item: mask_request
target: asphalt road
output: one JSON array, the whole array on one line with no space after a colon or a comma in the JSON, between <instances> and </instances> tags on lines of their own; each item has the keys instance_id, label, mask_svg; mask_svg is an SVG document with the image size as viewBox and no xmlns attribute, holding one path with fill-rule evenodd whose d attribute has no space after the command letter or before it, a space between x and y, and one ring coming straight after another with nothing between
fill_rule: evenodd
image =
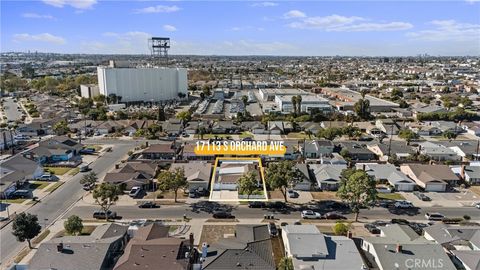
<instances>
[{"instance_id":1,"label":"asphalt road","mask_svg":"<svg viewBox=\"0 0 480 270\"><path fill-rule=\"evenodd\" d=\"M13 98L6 98L4 99L3 108L5 109L4 111L7 118L7 121L10 120L14 121L19 120L21 120L23 109L21 109L17 103L13 101ZM17 109L20 108L20 111Z\"/></svg>"},{"instance_id":2,"label":"asphalt road","mask_svg":"<svg viewBox=\"0 0 480 270\"><path fill-rule=\"evenodd\" d=\"M190 218L212 218L212 208L199 208L195 209L190 205L168 205L153 209L141 209L135 206L112 206L112 210L117 212L117 215L124 219L140 219L144 218L157 219L163 219L182 218L185 213ZM418 209L417 211L401 212L397 212L394 210L376 207L371 209L363 209L358 217L362 220L388 220L394 218L402 218L410 220L426 220L424 214L427 212L438 212L443 214L447 217L461 217L468 214L472 220L480 220L480 210L472 207L470 208L465 207L449 208L435 207ZM272 211L267 209L249 208L244 205L236 206L228 205L227 207L232 207L231 212L235 217L240 219L245 218L262 218L264 214L274 214L275 217L281 219L300 219L300 210L295 209L290 211L284 212ZM74 214L84 219L92 219L92 215L95 210L98 210L98 206L82 206L74 207L66 216ZM354 214L345 214L350 219L354 218Z\"/></svg>"},{"instance_id":3,"label":"asphalt road","mask_svg":"<svg viewBox=\"0 0 480 270\"><path fill-rule=\"evenodd\" d=\"M83 175L82 173L79 173L51 194L46 197L39 203L30 208L26 212L37 215L43 230L45 222L48 225L52 223L64 213L85 194L85 192L79 182ZM119 144L114 146L112 152L108 152L99 158L90 166L97 175L100 180L115 164L125 157L126 153L133 148L134 141L129 144ZM0 262L7 262L25 246L26 242L22 243L17 241L15 237L11 234L12 228L12 223L0 230Z\"/></svg>"}]
</instances>

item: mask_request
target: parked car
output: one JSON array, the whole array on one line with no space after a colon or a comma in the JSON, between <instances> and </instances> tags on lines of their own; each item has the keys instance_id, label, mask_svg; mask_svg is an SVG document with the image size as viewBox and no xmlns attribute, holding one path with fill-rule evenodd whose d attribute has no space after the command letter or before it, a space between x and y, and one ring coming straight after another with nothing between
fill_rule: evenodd
<instances>
[{"instance_id":1,"label":"parked car","mask_svg":"<svg viewBox=\"0 0 480 270\"><path fill-rule=\"evenodd\" d=\"M378 200L376 203L377 206L385 208L389 208L394 205L395 202L391 200Z\"/></svg>"},{"instance_id":2,"label":"parked car","mask_svg":"<svg viewBox=\"0 0 480 270\"><path fill-rule=\"evenodd\" d=\"M271 202L267 204L267 207L273 209L285 209L287 207L285 203L284 202L276 201L275 202Z\"/></svg>"},{"instance_id":3,"label":"parked car","mask_svg":"<svg viewBox=\"0 0 480 270\"><path fill-rule=\"evenodd\" d=\"M129 193L129 196L133 198L136 198L140 193L142 189L140 188L142 187L132 187L132 188Z\"/></svg>"},{"instance_id":4,"label":"parked car","mask_svg":"<svg viewBox=\"0 0 480 270\"><path fill-rule=\"evenodd\" d=\"M83 184L83 189L87 191L93 190L95 188L96 184L94 183L87 183Z\"/></svg>"},{"instance_id":5,"label":"parked car","mask_svg":"<svg viewBox=\"0 0 480 270\"><path fill-rule=\"evenodd\" d=\"M79 151L81 155L82 154L91 154L95 153L95 149L93 148L84 148Z\"/></svg>"},{"instance_id":6,"label":"parked car","mask_svg":"<svg viewBox=\"0 0 480 270\"><path fill-rule=\"evenodd\" d=\"M426 218L431 221L441 221L445 219L445 216L439 213L428 213L428 211L425 215Z\"/></svg>"},{"instance_id":7,"label":"parked car","mask_svg":"<svg viewBox=\"0 0 480 270\"><path fill-rule=\"evenodd\" d=\"M419 199L423 201L431 201L431 198L426 195L423 193L421 193L417 191L413 192L413 194Z\"/></svg>"},{"instance_id":8,"label":"parked car","mask_svg":"<svg viewBox=\"0 0 480 270\"><path fill-rule=\"evenodd\" d=\"M477 209L480 209L480 202L478 203L476 203L475 206Z\"/></svg>"},{"instance_id":9,"label":"parked car","mask_svg":"<svg viewBox=\"0 0 480 270\"><path fill-rule=\"evenodd\" d=\"M52 181L53 179L53 175L52 175L49 173L45 173L40 176L36 178L36 180L45 181Z\"/></svg>"},{"instance_id":10,"label":"parked car","mask_svg":"<svg viewBox=\"0 0 480 270\"><path fill-rule=\"evenodd\" d=\"M392 219L391 222L393 224L405 225L409 225L410 223L410 222L404 219Z\"/></svg>"},{"instance_id":11,"label":"parked car","mask_svg":"<svg viewBox=\"0 0 480 270\"><path fill-rule=\"evenodd\" d=\"M146 201L142 203L137 207L142 208L156 208L158 207L156 203L154 202L148 201Z\"/></svg>"},{"instance_id":12,"label":"parked car","mask_svg":"<svg viewBox=\"0 0 480 270\"><path fill-rule=\"evenodd\" d=\"M198 196L196 189L190 189L188 195L189 198L197 198Z\"/></svg>"},{"instance_id":13,"label":"parked car","mask_svg":"<svg viewBox=\"0 0 480 270\"><path fill-rule=\"evenodd\" d=\"M209 194L209 193L208 189L201 187L199 187L196 191L199 196L208 196Z\"/></svg>"},{"instance_id":14,"label":"parked car","mask_svg":"<svg viewBox=\"0 0 480 270\"><path fill-rule=\"evenodd\" d=\"M377 193L392 193L392 189L390 187L384 186L378 186L377 188L376 186Z\"/></svg>"},{"instance_id":15,"label":"parked car","mask_svg":"<svg viewBox=\"0 0 480 270\"><path fill-rule=\"evenodd\" d=\"M276 226L274 222L270 222L268 226L268 229L271 236L276 236L278 235L278 231Z\"/></svg>"},{"instance_id":16,"label":"parked car","mask_svg":"<svg viewBox=\"0 0 480 270\"><path fill-rule=\"evenodd\" d=\"M21 189L15 191L9 195L9 198L15 199L18 198L32 198L33 195L31 190L27 190Z\"/></svg>"},{"instance_id":17,"label":"parked car","mask_svg":"<svg viewBox=\"0 0 480 270\"><path fill-rule=\"evenodd\" d=\"M396 203L395 201L394 207L397 208L412 208L414 207L412 203L408 201L397 201Z\"/></svg>"},{"instance_id":18,"label":"parked car","mask_svg":"<svg viewBox=\"0 0 480 270\"><path fill-rule=\"evenodd\" d=\"M232 219L236 217L231 214L231 213L224 211L215 211L213 214L213 218L220 219Z\"/></svg>"},{"instance_id":19,"label":"parked car","mask_svg":"<svg viewBox=\"0 0 480 270\"><path fill-rule=\"evenodd\" d=\"M318 219L322 218L321 214L317 212L315 212L311 210L305 210L301 212L301 217L304 219Z\"/></svg>"},{"instance_id":20,"label":"parked car","mask_svg":"<svg viewBox=\"0 0 480 270\"><path fill-rule=\"evenodd\" d=\"M380 234L381 231L380 230L378 227L370 223L369 224L365 224L364 226L370 233L375 234Z\"/></svg>"},{"instance_id":21,"label":"parked car","mask_svg":"<svg viewBox=\"0 0 480 270\"><path fill-rule=\"evenodd\" d=\"M79 172L88 172L90 170L89 165L81 165L79 169Z\"/></svg>"},{"instance_id":22,"label":"parked car","mask_svg":"<svg viewBox=\"0 0 480 270\"><path fill-rule=\"evenodd\" d=\"M259 201L251 201L250 203L249 201L248 207L251 208L265 208L266 206L267 205L263 202Z\"/></svg>"},{"instance_id":23,"label":"parked car","mask_svg":"<svg viewBox=\"0 0 480 270\"><path fill-rule=\"evenodd\" d=\"M290 198L297 198L299 197L299 193L293 190L288 190L287 192L287 196Z\"/></svg>"},{"instance_id":24,"label":"parked car","mask_svg":"<svg viewBox=\"0 0 480 270\"><path fill-rule=\"evenodd\" d=\"M93 214L93 218L98 219L106 219L106 217L107 215L109 219L115 219L117 217L117 213L113 211L108 210L105 215L105 212L101 210L97 211L96 210Z\"/></svg>"},{"instance_id":25,"label":"parked car","mask_svg":"<svg viewBox=\"0 0 480 270\"><path fill-rule=\"evenodd\" d=\"M337 212L329 212L324 215L325 220L326 219L343 219L341 220L347 219L346 217Z\"/></svg>"}]
</instances>

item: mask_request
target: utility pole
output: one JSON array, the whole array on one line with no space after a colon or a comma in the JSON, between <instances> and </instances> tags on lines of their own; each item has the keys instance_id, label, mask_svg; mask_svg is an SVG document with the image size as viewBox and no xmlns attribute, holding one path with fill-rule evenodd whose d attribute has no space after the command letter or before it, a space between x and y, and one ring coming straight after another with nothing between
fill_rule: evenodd
<instances>
[{"instance_id":1,"label":"utility pole","mask_svg":"<svg viewBox=\"0 0 480 270\"><path fill-rule=\"evenodd\" d=\"M475 158L477 161L480 160L479 154L480 146L480 140L477 140L477 145L476 154L476 158Z\"/></svg>"},{"instance_id":2,"label":"utility pole","mask_svg":"<svg viewBox=\"0 0 480 270\"><path fill-rule=\"evenodd\" d=\"M389 143L388 150L388 158L390 158L391 150L391 146L393 134L393 130L394 126L392 123L391 127L391 131Z\"/></svg>"}]
</instances>

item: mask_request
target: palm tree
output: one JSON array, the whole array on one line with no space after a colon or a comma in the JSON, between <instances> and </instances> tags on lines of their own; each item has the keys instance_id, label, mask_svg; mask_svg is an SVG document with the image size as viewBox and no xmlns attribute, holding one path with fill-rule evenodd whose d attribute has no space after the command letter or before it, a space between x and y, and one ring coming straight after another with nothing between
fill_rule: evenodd
<instances>
[{"instance_id":1,"label":"palm tree","mask_svg":"<svg viewBox=\"0 0 480 270\"><path fill-rule=\"evenodd\" d=\"M296 100L298 108L297 111L299 113L301 113L301 107L302 97L299 95L297 95Z\"/></svg>"},{"instance_id":2,"label":"palm tree","mask_svg":"<svg viewBox=\"0 0 480 270\"><path fill-rule=\"evenodd\" d=\"M292 104L294 112L295 115L297 112L297 106L296 108L297 100L297 96L292 96L291 99Z\"/></svg>"}]
</instances>

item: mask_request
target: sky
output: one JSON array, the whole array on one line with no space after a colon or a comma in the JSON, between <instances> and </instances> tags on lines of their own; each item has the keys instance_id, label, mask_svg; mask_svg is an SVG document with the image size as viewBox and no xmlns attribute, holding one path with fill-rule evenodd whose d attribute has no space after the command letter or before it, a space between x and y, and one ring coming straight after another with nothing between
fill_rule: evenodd
<instances>
[{"instance_id":1,"label":"sky","mask_svg":"<svg viewBox=\"0 0 480 270\"><path fill-rule=\"evenodd\" d=\"M293 56L403 56L423 54L449 56L480 55L480 0L434 1L359 1L160 1L138 0L133 1L83 0L40 0L34 1L12 0L1 0L0 5L0 52L27 51L70 53L115 54L149 54L148 39L153 36L171 37L171 54L206 55L270 55Z\"/></svg>"}]
</instances>

